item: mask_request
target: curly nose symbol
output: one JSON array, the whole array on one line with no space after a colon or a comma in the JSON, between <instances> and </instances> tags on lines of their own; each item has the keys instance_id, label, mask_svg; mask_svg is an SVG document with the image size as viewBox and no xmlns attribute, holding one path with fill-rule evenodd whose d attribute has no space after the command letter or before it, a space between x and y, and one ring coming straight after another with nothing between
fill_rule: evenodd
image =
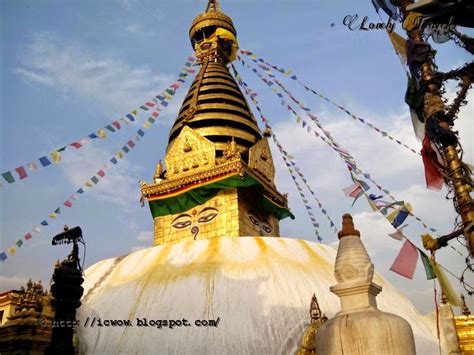
<instances>
[{"instance_id":1,"label":"curly nose symbol","mask_svg":"<svg viewBox=\"0 0 474 355\"><path fill-rule=\"evenodd\" d=\"M191 232L194 236L194 240L196 240L197 235L199 232L199 227L195 226L193 226L191 230Z\"/></svg>"}]
</instances>

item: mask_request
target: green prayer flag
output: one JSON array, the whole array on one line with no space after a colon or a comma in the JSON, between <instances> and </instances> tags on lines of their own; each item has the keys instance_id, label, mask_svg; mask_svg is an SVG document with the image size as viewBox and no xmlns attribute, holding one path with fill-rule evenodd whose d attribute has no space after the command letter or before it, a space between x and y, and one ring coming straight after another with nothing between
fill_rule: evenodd
<instances>
[{"instance_id":1,"label":"green prayer flag","mask_svg":"<svg viewBox=\"0 0 474 355\"><path fill-rule=\"evenodd\" d=\"M426 275L427 279L428 280L435 279L436 277L436 275L434 271L428 256L422 251L423 250L418 249L419 252L422 260Z\"/></svg>"},{"instance_id":2,"label":"green prayer flag","mask_svg":"<svg viewBox=\"0 0 474 355\"><path fill-rule=\"evenodd\" d=\"M9 170L8 172L2 173L2 175L7 182L9 183L13 183L15 180L13 176Z\"/></svg>"}]
</instances>

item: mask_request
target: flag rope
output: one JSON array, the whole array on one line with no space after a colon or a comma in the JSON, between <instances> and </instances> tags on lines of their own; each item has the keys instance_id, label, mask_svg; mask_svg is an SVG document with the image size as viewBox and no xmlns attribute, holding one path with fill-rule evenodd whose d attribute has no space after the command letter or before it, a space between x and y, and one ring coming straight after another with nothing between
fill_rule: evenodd
<instances>
[{"instance_id":1,"label":"flag rope","mask_svg":"<svg viewBox=\"0 0 474 355\"><path fill-rule=\"evenodd\" d=\"M376 185L379 190L390 196L393 200L397 202L395 198L391 195L389 191L384 189L373 180L369 175L364 173L358 168L356 163L352 156L345 150L344 150L347 154L341 156L346 163L349 171L352 176L352 171L358 175L362 175ZM332 148L340 155L341 155L341 147L332 137L329 132L323 128L316 116L312 117L309 113L310 111L307 107L304 111L323 132L326 135L327 139L326 139L314 131L315 136L320 138ZM234 66L232 65L237 80L242 88L243 87L246 93L250 93L250 96L253 102L257 93L250 88L247 83L245 83L237 72ZM283 95L276 89L271 89L282 101L282 105L287 107L292 113L296 117L301 119L296 122L305 122L287 102L283 99ZM263 81L270 87L274 84L271 79L265 79L257 70L251 70ZM427 257L425 253L405 236L403 236L404 239L413 245L422 257ZM243 65L250 69L253 69L247 65L243 59L239 58ZM307 131L309 134L312 130L306 122L303 127L307 126ZM423 226L427 229L427 225L422 222ZM369 196L364 192L365 195L369 201ZM416 217L417 221L421 221L421 218ZM437 231L433 228L430 228L431 231ZM388 220L386 216L378 209L382 214ZM460 278L456 277L458 280L462 281ZM288 95L290 92L284 92ZM425 265L425 271L428 273ZM410 214L413 215L413 214L410 210ZM257 110L261 113L259 109ZM442 268L446 270L443 266Z\"/></svg>"},{"instance_id":2,"label":"flag rope","mask_svg":"<svg viewBox=\"0 0 474 355\"><path fill-rule=\"evenodd\" d=\"M81 139L74 141L66 145L28 163L21 165L14 169L6 171L0 174L8 184L12 184L18 181L28 178L31 173L39 171L49 166L56 165L60 163L62 159L62 153L71 150L76 151L84 146L98 140L106 139L109 135L118 131L135 120L140 110L146 112L153 108L161 101L169 98L176 89L180 82L176 81L165 90L128 113L119 119L112 122ZM178 80L188 74L196 71L188 68L195 62L194 57L188 57L188 64L180 74ZM0 189L4 186L0 183Z\"/></svg>"},{"instance_id":3,"label":"flag rope","mask_svg":"<svg viewBox=\"0 0 474 355\"><path fill-rule=\"evenodd\" d=\"M313 114L309 108L303 105L285 88L284 92L288 96L296 103L297 103L304 112L319 129L323 132L324 136L313 130L309 124L285 101L284 96L275 86L272 91L281 101L281 105L287 108L295 117L297 123L303 122L301 127L306 128L307 133L313 132L316 137L319 138L335 151L344 161L350 173L354 172L355 174L360 175L374 184L378 190L387 195L394 201L397 201L390 191L378 184L368 173L364 173L357 165L355 160L348 150L341 147L334 139L329 131L324 128L315 114ZM275 77L269 68L263 72L269 77L266 78L255 68L250 67L240 56L238 58L243 66L247 67L249 69L261 79L266 85L270 87L275 85L275 82L271 79ZM428 229L432 232L437 232L437 229L430 227L419 217L418 217L411 210L410 213L416 220L422 224L425 229ZM364 192L364 193L369 200L369 196ZM276 84L276 86L283 86L280 82L280 85Z\"/></svg>"},{"instance_id":4,"label":"flag rope","mask_svg":"<svg viewBox=\"0 0 474 355\"><path fill-rule=\"evenodd\" d=\"M16 254L17 248L21 248L25 241L32 239L34 235L42 233L43 227L49 226L48 219L56 219L61 213L61 206L72 208L73 204L71 200L76 201L92 187L99 183L106 175L106 170L111 169L132 149L137 145L141 138L145 136L145 131L140 128L136 131L135 135L131 138L98 170L96 174L89 179L72 195L64 202L52 212L48 214L48 216L29 232L27 233L13 245L7 248L6 251L0 251L0 263L8 259L8 255L12 256ZM189 57L176 82L175 82L166 89L162 91L163 97L158 100L156 108L142 126L145 130L151 128L159 116L162 109L167 107L169 102L174 96L176 92L186 80L189 72L185 69L194 62L194 57ZM166 92L169 96L164 96Z\"/></svg>"},{"instance_id":5,"label":"flag rope","mask_svg":"<svg viewBox=\"0 0 474 355\"><path fill-rule=\"evenodd\" d=\"M301 187L293 173L293 169L296 171L311 194L316 201L322 213L328 220L335 233L338 233L335 224L329 215L321 202L317 197L301 170L296 164L293 157L283 148L278 139L267 118L264 116L257 99L256 100L257 93L252 90L241 78L233 64L231 66L239 86L244 90L255 106L263 123L270 131L275 144L279 150L283 158L289 172L296 186L310 219L315 231L318 241L322 241L317 228L319 228L319 224L311 211L313 209L308 204L308 200L304 194Z\"/></svg>"},{"instance_id":6,"label":"flag rope","mask_svg":"<svg viewBox=\"0 0 474 355\"><path fill-rule=\"evenodd\" d=\"M347 114L351 118L367 126L378 133L383 137L387 138L393 141L407 149L411 152L417 155L421 156L421 154L406 144L390 135L389 133L377 127L373 124L362 118L354 114L342 106L313 89L309 87L301 81L300 81L296 75L291 75L293 71L283 69L272 64L248 50L243 50L243 49L239 52L247 56L252 60L260 67L264 70L270 67L276 70L280 73L293 80L297 82L307 91L324 100L330 103Z\"/></svg>"}]
</instances>

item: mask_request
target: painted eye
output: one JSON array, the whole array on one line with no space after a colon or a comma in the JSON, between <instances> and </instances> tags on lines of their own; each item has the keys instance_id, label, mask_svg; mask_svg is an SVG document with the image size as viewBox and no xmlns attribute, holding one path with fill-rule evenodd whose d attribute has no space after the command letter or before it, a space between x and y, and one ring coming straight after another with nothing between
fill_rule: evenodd
<instances>
[{"instance_id":1,"label":"painted eye","mask_svg":"<svg viewBox=\"0 0 474 355\"><path fill-rule=\"evenodd\" d=\"M259 222L254 216L250 215L248 215L248 217L253 224L257 226L259 226Z\"/></svg>"},{"instance_id":2,"label":"painted eye","mask_svg":"<svg viewBox=\"0 0 474 355\"><path fill-rule=\"evenodd\" d=\"M190 220L186 221L178 222L172 225L173 227L178 229L182 229L191 225L193 223Z\"/></svg>"},{"instance_id":3,"label":"painted eye","mask_svg":"<svg viewBox=\"0 0 474 355\"><path fill-rule=\"evenodd\" d=\"M267 233L270 233L272 230L272 228L265 224L262 224L262 226L263 230Z\"/></svg>"},{"instance_id":4,"label":"painted eye","mask_svg":"<svg viewBox=\"0 0 474 355\"><path fill-rule=\"evenodd\" d=\"M210 213L210 214L203 216L198 219L198 223L205 223L210 221L214 219L217 215L217 213Z\"/></svg>"}]
</instances>

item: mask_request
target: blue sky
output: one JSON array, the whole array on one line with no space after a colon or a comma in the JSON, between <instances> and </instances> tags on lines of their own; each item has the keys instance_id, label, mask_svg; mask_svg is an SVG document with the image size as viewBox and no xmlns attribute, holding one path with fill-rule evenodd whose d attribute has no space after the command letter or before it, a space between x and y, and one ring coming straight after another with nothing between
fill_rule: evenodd
<instances>
[{"instance_id":1,"label":"blue sky","mask_svg":"<svg viewBox=\"0 0 474 355\"><path fill-rule=\"evenodd\" d=\"M137 0L65 1L41 1L5 0L0 2L1 50L0 87L1 137L0 171L12 170L91 133L128 113L172 83L191 51L188 34L191 20L205 8L207 1L141 1ZM403 101L406 85L405 73L384 31L351 31L341 23L346 15L368 16L371 22L381 22L369 1L229 1L221 1L222 10L233 18L241 48L251 50L277 65L291 68L305 83L418 150L421 146L414 136L406 106ZM147 207L140 208L138 180L151 180L156 162L163 157L170 128L189 85L188 81L159 120L143 139L102 181L62 214L0 266L0 292L18 286L30 277L48 283L55 260L64 258L70 247L51 247L51 237L62 230L64 224L82 226L87 244L86 267L100 260L151 245L152 218ZM291 116L251 72L235 63L244 80L259 93L261 107L271 122L281 142L293 155L328 212L339 226L343 212L352 213L378 271L398 287L424 312L432 310L432 282L426 281L420 264L413 280L404 279L388 270L402 244L386 236L394 230L383 218L371 212L367 202L360 200L353 208L341 189L352 183L341 160L326 146L297 126ZM442 233L451 233L454 215L451 203L445 200L446 191L434 192L425 188L421 159L388 139L382 137L316 97L309 95L293 82L286 80L285 84L297 97L317 113L326 129L332 132L337 141L353 154L360 166L397 197L411 202L417 215ZM140 128L137 124L128 126L104 140L84 147L77 152L65 151L60 164L46 168L26 179L0 189L0 249L4 250L36 226L90 178ZM279 190L290 194L290 206L298 219L281 222L282 236L314 240L314 234L302 204L277 150L273 149ZM438 45L437 63L442 70L454 69L469 60L466 52L451 44ZM458 124L467 162L472 163L473 150L467 135L472 132L473 103L463 108ZM450 248L439 252L439 260L459 275L463 270L463 259ZM337 238L315 206L324 243L336 245ZM406 232L416 242L423 230L413 218ZM451 98L456 87L450 84L447 95ZM465 255L465 249L455 241L454 246ZM148 117L142 113L137 121L142 123Z\"/></svg>"}]
</instances>

